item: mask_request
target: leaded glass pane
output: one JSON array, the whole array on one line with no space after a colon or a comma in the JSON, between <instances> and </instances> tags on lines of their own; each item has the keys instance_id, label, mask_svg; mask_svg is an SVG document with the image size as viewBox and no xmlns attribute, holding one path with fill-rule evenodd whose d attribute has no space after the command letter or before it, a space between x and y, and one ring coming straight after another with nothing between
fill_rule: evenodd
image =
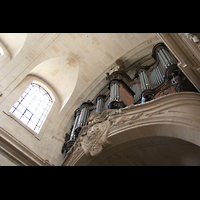
<instances>
[{"instance_id":1,"label":"leaded glass pane","mask_svg":"<svg viewBox=\"0 0 200 200\"><path fill-rule=\"evenodd\" d=\"M46 90L45 90L39 85L32 83L29 86L19 99L14 105L11 109L10 112L12 113L25 124L37 133L38 133L53 103L52 99Z\"/></svg>"}]
</instances>

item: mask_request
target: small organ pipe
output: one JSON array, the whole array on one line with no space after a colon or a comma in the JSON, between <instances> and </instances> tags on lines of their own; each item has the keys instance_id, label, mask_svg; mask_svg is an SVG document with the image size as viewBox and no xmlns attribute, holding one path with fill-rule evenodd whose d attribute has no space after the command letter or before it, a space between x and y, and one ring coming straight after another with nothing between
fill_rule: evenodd
<instances>
[{"instance_id":1,"label":"small organ pipe","mask_svg":"<svg viewBox=\"0 0 200 200\"><path fill-rule=\"evenodd\" d=\"M145 90L144 82L142 74L142 72L138 75L140 76L140 80L142 88L142 90Z\"/></svg>"},{"instance_id":2,"label":"small organ pipe","mask_svg":"<svg viewBox=\"0 0 200 200\"><path fill-rule=\"evenodd\" d=\"M156 87L159 83L159 81L158 76L155 69L154 69L156 81L155 84Z\"/></svg>"},{"instance_id":3,"label":"small organ pipe","mask_svg":"<svg viewBox=\"0 0 200 200\"><path fill-rule=\"evenodd\" d=\"M155 71L154 70L152 71L153 75L153 87L155 87L156 82Z\"/></svg>"},{"instance_id":4,"label":"small organ pipe","mask_svg":"<svg viewBox=\"0 0 200 200\"><path fill-rule=\"evenodd\" d=\"M163 53L165 53L166 56L169 60L171 64L176 64L176 63L172 57L171 56L169 52L164 49L162 49Z\"/></svg>"},{"instance_id":5,"label":"small organ pipe","mask_svg":"<svg viewBox=\"0 0 200 200\"><path fill-rule=\"evenodd\" d=\"M150 78L151 82L153 88L154 86L155 81L154 78L154 70L153 70L150 75Z\"/></svg>"},{"instance_id":6,"label":"small organ pipe","mask_svg":"<svg viewBox=\"0 0 200 200\"><path fill-rule=\"evenodd\" d=\"M145 79L146 88L149 89L150 87L147 75L143 70L144 81Z\"/></svg>"},{"instance_id":7,"label":"small organ pipe","mask_svg":"<svg viewBox=\"0 0 200 200\"><path fill-rule=\"evenodd\" d=\"M160 84L160 78L156 68L155 67L155 71L157 78L157 85Z\"/></svg>"},{"instance_id":8,"label":"small organ pipe","mask_svg":"<svg viewBox=\"0 0 200 200\"><path fill-rule=\"evenodd\" d=\"M161 67L159 63L158 66L158 67L162 75L162 76L164 80L164 75L165 77L164 72Z\"/></svg>"},{"instance_id":9,"label":"small organ pipe","mask_svg":"<svg viewBox=\"0 0 200 200\"><path fill-rule=\"evenodd\" d=\"M158 65L156 68L158 72L160 79L161 83L163 81L163 77L158 67Z\"/></svg>"},{"instance_id":10,"label":"small organ pipe","mask_svg":"<svg viewBox=\"0 0 200 200\"><path fill-rule=\"evenodd\" d=\"M102 107L103 105L101 97L99 100L98 98L97 105L96 112L101 113L102 111Z\"/></svg>"},{"instance_id":11,"label":"small organ pipe","mask_svg":"<svg viewBox=\"0 0 200 200\"><path fill-rule=\"evenodd\" d=\"M119 86L120 85L116 84L116 95L118 101L119 99Z\"/></svg>"},{"instance_id":12,"label":"small organ pipe","mask_svg":"<svg viewBox=\"0 0 200 200\"><path fill-rule=\"evenodd\" d=\"M167 66L170 66L170 63L166 57L163 53L161 49L160 51L159 51L164 61Z\"/></svg>"},{"instance_id":13,"label":"small organ pipe","mask_svg":"<svg viewBox=\"0 0 200 200\"><path fill-rule=\"evenodd\" d=\"M111 87L111 92L110 96L111 102L114 98L114 83Z\"/></svg>"},{"instance_id":14,"label":"small organ pipe","mask_svg":"<svg viewBox=\"0 0 200 200\"><path fill-rule=\"evenodd\" d=\"M143 72L141 72L141 74L143 85L144 91L146 88L146 86L144 80Z\"/></svg>"},{"instance_id":15,"label":"small organ pipe","mask_svg":"<svg viewBox=\"0 0 200 200\"><path fill-rule=\"evenodd\" d=\"M171 62L171 58L170 60L169 56L166 51L163 51L165 50L161 48L161 51L166 58L168 60L169 64L168 66L174 63Z\"/></svg>"},{"instance_id":16,"label":"small organ pipe","mask_svg":"<svg viewBox=\"0 0 200 200\"><path fill-rule=\"evenodd\" d=\"M114 85L114 100L116 100L116 82Z\"/></svg>"},{"instance_id":17,"label":"small organ pipe","mask_svg":"<svg viewBox=\"0 0 200 200\"><path fill-rule=\"evenodd\" d=\"M157 52L159 59L164 68L166 69L167 67L163 60L163 59L160 54L161 53Z\"/></svg>"}]
</instances>

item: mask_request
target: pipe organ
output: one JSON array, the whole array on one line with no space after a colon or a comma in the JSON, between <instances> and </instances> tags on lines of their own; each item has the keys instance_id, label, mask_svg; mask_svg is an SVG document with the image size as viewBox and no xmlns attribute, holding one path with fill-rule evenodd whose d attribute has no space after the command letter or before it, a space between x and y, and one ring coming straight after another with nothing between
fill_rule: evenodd
<instances>
[{"instance_id":1,"label":"pipe organ","mask_svg":"<svg viewBox=\"0 0 200 200\"><path fill-rule=\"evenodd\" d=\"M187 91L193 91L197 92L197 90L183 74L177 66L177 60L171 53L163 43L159 43L155 45L152 51L152 56L155 60L155 62L148 66L141 66L140 63L136 70L135 75L132 80L125 71L125 67L121 59L116 60L116 64L119 65L119 69L111 74L107 73L106 79L108 82L108 94L99 94L96 98L96 100L91 101L83 102L80 107L75 110L74 119L74 123L72 126L70 135L63 145L62 149L62 153L66 154L72 146L77 138L82 127L87 126L89 116L95 113L101 114L104 110L113 109L117 109L128 106L134 104L141 104L151 100L171 93Z\"/></svg>"}]
</instances>

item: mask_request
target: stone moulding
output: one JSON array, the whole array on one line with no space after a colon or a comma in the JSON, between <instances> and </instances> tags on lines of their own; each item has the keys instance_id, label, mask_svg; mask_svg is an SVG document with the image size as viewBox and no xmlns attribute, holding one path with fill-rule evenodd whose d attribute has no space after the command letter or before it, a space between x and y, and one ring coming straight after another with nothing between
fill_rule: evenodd
<instances>
[{"instance_id":1,"label":"stone moulding","mask_svg":"<svg viewBox=\"0 0 200 200\"><path fill-rule=\"evenodd\" d=\"M6 156L16 164L22 166L54 166L48 160L44 160L39 156L18 140L8 132L0 126L0 153L2 153Z\"/></svg>"},{"instance_id":2,"label":"stone moulding","mask_svg":"<svg viewBox=\"0 0 200 200\"><path fill-rule=\"evenodd\" d=\"M112 143L108 140L112 137L125 130L129 130L137 127L156 124L174 124L183 126L188 127L200 131L200 118L198 114L200 109L200 94L192 92L181 92L167 95L142 104L134 105L119 109L106 110L101 114L95 113L90 116L88 126L83 127L76 142L75 142L73 146L68 153L62 164L63 165L75 165L78 161L84 154L90 157L96 156L100 154L104 148Z\"/></svg>"}]
</instances>

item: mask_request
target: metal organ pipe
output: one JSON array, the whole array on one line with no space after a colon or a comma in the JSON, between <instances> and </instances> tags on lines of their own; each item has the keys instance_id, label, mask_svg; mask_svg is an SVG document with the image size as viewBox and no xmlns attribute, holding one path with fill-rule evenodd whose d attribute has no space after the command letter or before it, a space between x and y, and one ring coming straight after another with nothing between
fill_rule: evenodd
<instances>
[{"instance_id":1,"label":"metal organ pipe","mask_svg":"<svg viewBox=\"0 0 200 200\"><path fill-rule=\"evenodd\" d=\"M102 111L102 109L103 103L101 98L99 98L97 102L97 105L96 112L101 113Z\"/></svg>"},{"instance_id":2,"label":"metal organ pipe","mask_svg":"<svg viewBox=\"0 0 200 200\"><path fill-rule=\"evenodd\" d=\"M159 83L158 77L155 69L154 68L155 78L155 85L156 87Z\"/></svg>"},{"instance_id":3,"label":"metal organ pipe","mask_svg":"<svg viewBox=\"0 0 200 200\"><path fill-rule=\"evenodd\" d=\"M79 113L76 117L73 127L70 138L70 140L73 140L74 138L74 131L77 127L78 122L80 115Z\"/></svg>"},{"instance_id":4,"label":"metal organ pipe","mask_svg":"<svg viewBox=\"0 0 200 200\"><path fill-rule=\"evenodd\" d=\"M149 89L150 87L147 75L143 70L143 75L145 83L146 89Z\"/></svg>"},{"instance_id":5,"label":"metal organ pipe","mask_svg":"<svg viewBox=\"0 0 200 200\"><path fill-rule=\"evenodd\" d=\"M152 73L153 85L153 87L155 87L156 81L155 71L153 69Z\"/></svg>"},{"instance_id":6,"label":"metal organ pipe","mask_svg":"<svg viewBox=\"0 0 200 200\"><path fill-rule=\"evenodd\" d=\"M145 90L146 87L145 87L143 78L142 73L142 71L139 75L142 88L142 91Z\"/></svg>"},{"instance_id":7,"label":"metal organ pipe","mask_svg":"<svg viewBox=\"0 0 200 200\"><path fill-rule=\"evenodd\" d=\"M173 58L172 58L170 54L167 50L163 49L162 50L163 52L166 56L170 62L172 64L176 64L176 63Z\"/></svg>"},{"instance_id":8,"label":"metal organ pipe","mask_svg":"<svg viewBox=\"0 0 200 200\"><path fill-rule=\"evenodd\" d=\"M161 83L160 75L159 74L157 70L157 68L155 68L155 72L157 76L157 81L158 79L157 84L157 85Z\"/></svg>"},{"instance_id":9,"label":"metal organ pipe","mask_svg":"<svg viewBox=\"0 0 200 200\"><path fill-rule=\"evenodd\" d=\"M114 98L114 84L112 85L111 86L110 98L111 102Z\"/></svg>"},{"instance_id":10,"label":"metal organ pipe","mask_svg":"<svg viewBox=\"0 0 200 200\"><path fill-rule=\"evenodd\" d=\"M152 72L150 74L150 79L153 89L154 87L154 81L155 83L154 76L154 70L152 70Z\"/></svg>"},{"instance_id":11,"label":"metal organ pipe","mask_svg":"<svg viewBox=\"0 0 200 200\"><path fill-rule=\"evenodd\" d=\"M82 120L82 114L83 116L82 110L78 120L78 124L76 125L81 126L81 120L82 122L81 118Z\"/></svg>"},{"instance_id":12,"label":"metal organ pipe","mask_svg":"<svg viewBox=\"0 0 200 200\"><path fill-rule=\"evenodd\" d=\"M116 82L114 85L114 100L116 100Z\"/></svg>"},{"instance_id":13,"label":"metal organ pipe","mask_svg":"<svg viewBox=\"0 0 200 200\"><path fill-rule=\"evenodd\" d=\"M164 61L168 68L169 65L170 67L170 62L168 61L166 57L163 53L161 49L160 51L159 51Z\"/></svg>"},{"instance_id":14,"label":"metal organ pipe","mask_svg":"<svg viewBox=\"0 0 200 200\"><path fill-rule=\"evenodd\" d=\"M160 54L160 52L157 52L159 59L161 63L166 70L167 66L164 61Z\"/></svg>"},{"instance_id":15,"label":"metal organ pipe","mask_svg":"<svg viewBox=\"0 0 200 200\"><path fill-rule=\"evenodd\" d=\"M111 86L110 98L111 102L113 100L119 100L119 85L116 83L115 83Z\"/></svg>"},{"instance_id":16,"label":"metal organ pipe","mask_svg":"<svg viewBox=\"0 0 200 200\"><path fill-rule=\"evenodd\" d=\"M86 107L84 107L81 111L81 112L78 122L78 126L84 126L85 124L88 111Z\"/></svg>"},{"instance_id":17,"label":"metal organ pipe","mask_svg":"<svg viewBox=\"0 0 200 200\"><path fill-rule=\"evenodd\" d=\"M84 112L83 119L82 126L85 126L87 116L88 110L85 106L83 110Z\"/></svg>"},{"instance_id":18,"label":"metal organ pipe","mask_svg":"<svg viewBox=\"0 0 200 200\"><path fill-rule=\"evenodd\" d=\"M119 86L116 82L116 100L119 100Z\"/></svg>"},{"instance_id":19,"label":"metal organ pipe","mask_svg":"<svg viewBox=\"0 0 200 200\"><path fill-rule=\"evenodd\" d=\"M158 68L162 75L164 81L164 76L165 76L164 72L161 67L159 63L158 66Z\"/></svg>"},{"instance_id":20,"label":"metal organ pipe","mask_svg":"<svg viewBox=\"0 0 200 200\"><path fill-rule=\"evenodd\" d=\"M160 80L161 83L163 81L163 77L158 67L158 65L156 68L158 72Z\"/></svg>"},{"instance_id":21,"label":"metal organ pipe","mask_svg":"<svg viewBox=\"0 0 200 200\"><path fill-rule=\"evenodd\" d=\"M139 84L135 84L131 87L132 89L135 93L134 97L132 98L134 98L134 102L136 102L140 97L141 92Z\"/></svg>"}]
</instances>

